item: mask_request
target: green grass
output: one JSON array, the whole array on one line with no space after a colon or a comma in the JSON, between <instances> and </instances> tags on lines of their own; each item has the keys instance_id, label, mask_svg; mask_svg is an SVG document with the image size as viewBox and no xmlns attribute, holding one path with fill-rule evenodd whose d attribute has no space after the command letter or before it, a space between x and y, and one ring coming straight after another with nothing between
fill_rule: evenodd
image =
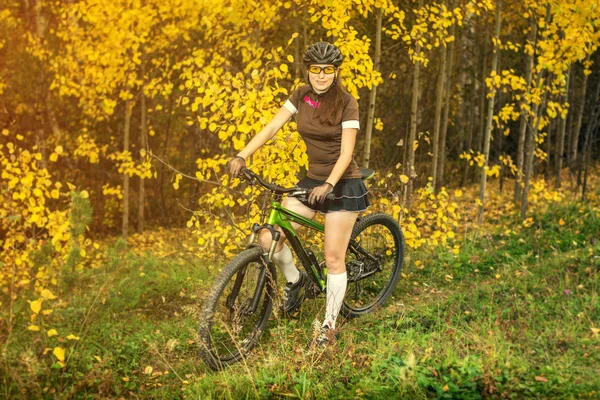
<instances>
[{"instance_id":1,"label":"green grass","mask_svg":"<svg viewBox=\"0 0 600 400\"><path fill-rule=\"evenodd\" d=\"M222 372L210 372L198 358L195 334L202 300L218 268L199 261L183 263L149 254L135 255L118 244L109 250L104 268L75 275L61 289L60 298L66 299L47 320L60 334L49 339L44 334L25 330L28 304L19 304L19 320L2 353L0 396L30 398L215 398L462 398L600 398L600 337L590 329L600 327L599 275L600 265L600 211L582 203L560 205L534 216L534 224L526 229L517 219L505 218L501 228L465 238L458 256L445 250L409 252L403 277L387 306L365 317L343 323L337 347L321 352L306 353L305 348L313 333L313 319L322 317L323 299L307 302L296 319L287 320L274 316L259 346L248 359ZM68 363L63 369L42 351L59 345L67 349ZM60 340L71 333L81 337L79 341ZM416 267L417 259L424 268Z\"/></svg>"}]
</instances>

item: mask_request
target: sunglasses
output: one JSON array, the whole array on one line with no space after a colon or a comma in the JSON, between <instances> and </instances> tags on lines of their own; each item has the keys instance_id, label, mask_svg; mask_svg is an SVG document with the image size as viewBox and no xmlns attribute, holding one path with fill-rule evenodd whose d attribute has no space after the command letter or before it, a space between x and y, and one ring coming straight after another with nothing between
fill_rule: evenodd
<instances>
[{"instance_id":1,"label":"sunglasses","mask_svg":"<svg viewBox=\"0 0 600 400\"><path fill-rule=\"evenodd\" d=\"M336 67L332 66L321 67L314 65L307 68L310 73L318 75L322 71L327 75L329 75L335 73L336 69Z\"/></svg>"}]
</instances>

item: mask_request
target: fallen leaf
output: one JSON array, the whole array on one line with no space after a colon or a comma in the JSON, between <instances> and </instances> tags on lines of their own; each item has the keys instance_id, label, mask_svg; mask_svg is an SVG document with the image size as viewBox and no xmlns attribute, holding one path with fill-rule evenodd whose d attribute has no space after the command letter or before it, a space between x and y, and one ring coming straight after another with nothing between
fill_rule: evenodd
<instances>
[{"instance_id":1,"label":"fallen leaf","mask_svg":"<svg viewBox=\"0 0 600 400\"><path fill-rule=\"evenodd\" d=\"M54 347L53 353L58 360L60 361L64 361L65 359L65 351L64 349L60 347L56 347L55 349Z\"/></svg>"},{"instance_id":2,"label":"fallen leaf","mask_svg":"<svg viewBox=\"0 0 600 400\"><path fill-rule=\"evenodd\" d=\"M535 380L541 382L548 382L548 379L544 377L540 376L535 376Z\"/></svg>"}]
</instances>

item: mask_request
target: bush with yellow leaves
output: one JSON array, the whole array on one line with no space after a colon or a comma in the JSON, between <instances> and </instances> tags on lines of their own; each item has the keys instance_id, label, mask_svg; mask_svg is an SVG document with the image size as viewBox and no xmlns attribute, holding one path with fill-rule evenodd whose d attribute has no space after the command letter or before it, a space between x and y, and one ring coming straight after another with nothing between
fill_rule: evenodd
<instances>
[{"instance_id":1,"label":"bush with yellow leaves","mask_svg":"<svg viewBox=\"0 0 600 400\"><path fill-rule=\"evenodd\" d=\"M19 297L30 298L29 302L31 314L28 323L28 330L39 331L46 325L44 318L52 313L52 303L56 301L59 279L82 268L81 260L86 254L86 247L90 242L84 240L84 234L91 218L91 209L86 191L74 192L74 186L67 182L68 192L60 182L54 182L36 146L29 150L19 146L20 134L10 138L10 133L4 130L3 135L9 137L7 144L0 144L0 184L1 190L0 209L0 305L5 311L0 316L11 322L7 324L10 333L14 325L13 305ZM60 149L52 154L61 154Z\"/></svg>"}]
</instances>

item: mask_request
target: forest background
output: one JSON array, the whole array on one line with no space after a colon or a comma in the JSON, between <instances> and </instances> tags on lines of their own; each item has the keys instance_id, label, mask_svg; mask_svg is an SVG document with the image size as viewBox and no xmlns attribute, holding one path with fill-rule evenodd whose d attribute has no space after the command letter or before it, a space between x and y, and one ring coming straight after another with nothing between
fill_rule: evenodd
<instances>
[{"instance_id":1,"label":"forest background","mask_svg":"<svg viewBox=\"0 0 600 400\"><path fill-rule=\"evenodd\" d=\"M328 39L340 47L346 58L340 72L347 90L358 99L362 124L354 156L360 165L377 170L370 187L373 211L388 212L401 222L412 258L407 259L406 286L415 281L411 271L439 276L443 285L462 275L442 268L444 257L463 258L479 273L469 233L492 237L495 229L519 242L531 228L542 234L544 213L562 206L574 213L568 217L586 224L572 232L583 237L572 241L596 263L598 206L597 169L600 83L600 2L596 0L446 1L339 0L281 1L137 0L23 1L3 0L0 9L0 246L0 341L3 364L3 390L6 395L52 395L57 389L75 395L80 392L122 394L151 383L134 382L136 373L157 381L167 374L134 366L138 357L130 356L126 367L82 344L99 300L104 305L118 276L134 268L140 291L136 298L147 302L149 286L159 304L172 303L171 315L179 297L196 304L221 262L244 247L250 224L259 222L265 197L255 188L228 176L225 164L269 120L306 77L300 60L307 44ZM309 166L304 147L292 120L248 162L253 170L284 186L293 185ZM162 278L162 261L189 276L155 287L142 281L152 268ZM414 390L443 395L452 388L439 372ZM485 382L482 360L468 382L477 382L474 392L498 395L497 383ZM598 349L598 324L580 321L585 334ZM249 380L238 383L258 396L256 376L248 372ZM156 362L169 371L166 353L156 350ZM567 215L554 219L559 230L570 224ZM597 283L595 264L583 273ZM204 276L186 266L208 265ZM160 292L178 286L174 300ZM268 392L293 392L281 384ZM439 265L423 266L432 253ZM492 263L489 279L501 279ZM214 378L211 394L224 387ZM548 383L547 375L535 375L537 383ZM595 394L593 385L580 390ZM201 283L186 287L192 277ZM597 295L587 300L594 309ZM98 294L86 299L85 291Z\"/></svg>"}]
</instances>

